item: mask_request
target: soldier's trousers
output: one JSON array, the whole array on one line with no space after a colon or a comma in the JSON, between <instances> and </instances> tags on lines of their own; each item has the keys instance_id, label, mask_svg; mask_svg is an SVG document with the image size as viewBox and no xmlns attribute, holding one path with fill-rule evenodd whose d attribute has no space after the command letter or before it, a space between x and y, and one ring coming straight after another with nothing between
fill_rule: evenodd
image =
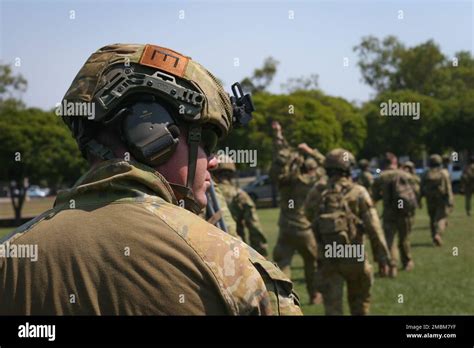
<instances>
[{"instance_id":1,"label":"soldier's trousers","mask_svg":"<svg viewBox=\"0 0 474 348\"><path fill-rule=\"evenodd\" d=\"M343 315L343 292L344 282L347 282L349 308L352 315L368 315L370 308L371 289L373 282L373 272L372 267L368 261L366 256L365 262L351 262L340 260L331 260L325 259L321 260L315 279L322 294L325 311L325 315Z\"/></svg>"},{"instance_id":2,"label":"soldier's trousers","mask_svg":"<svg viewBox=\"0 0 474 348\"><path fill-rule=\"evenodd\" d=\"M431 235L433 239L436 235L441 235L445 230L447 226L447 222L448 214L449 210L447 205L443 202L431 201L427 200L427 206L428 212L430 219L430 223Z\"/></svg>"},{"instance_id":3,"label":"soldier's trousers","mask_svg":"<svg viewBox=\"0 0 474 348\"><path fill-rule=\"evenodd\" d=\"M314 280L314 276L317 264L317 244L313 233L311 229L301 231L288 231L280 230L279 237L273 253L273 258L283 272L291 279L291 263L293 256L296 250L302 256L304 263L304 270L306 286L310 299L316 292Z\"/></svg>"},{"instance_id":4,"label":"soldier's trousers","mask_svg":"<svg viewBox=\"0 0 474 348\"><path fill-rule=\"evenodd\" d=\"M465 191L465 209L468 214L471 212L471 201L473 190L469 188L466 188Z\"/></svg>"},{"instance_id":5,"label":"soldier's trousers","mask_svg":"<svg viewBox=\"0 0 474 348\"><path fill-rule=\"evenodd\" d=\"M403 267L407 265L408 262L412 260L411 251L410 237L413 221L413 217L409 216L401 216L395 217L391 216L387 217L384 216L383 221L383 227L388 249L389 249L391 256L391 266L395 268L398 264L398 250L399 252ZM395 238L398 232L398 245L395 244Z\"/></svg>"}]
</instances>

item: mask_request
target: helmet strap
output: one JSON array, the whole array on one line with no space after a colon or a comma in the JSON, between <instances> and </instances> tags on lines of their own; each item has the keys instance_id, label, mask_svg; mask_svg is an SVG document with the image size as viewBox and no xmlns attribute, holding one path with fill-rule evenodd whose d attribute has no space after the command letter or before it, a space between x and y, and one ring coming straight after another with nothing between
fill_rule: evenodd
<instances>
[{"instance_id":1,"label":"helmet strap","mask_svg":"<svg viewBox=\"0 0 474 348\"><path fill-rule=\"evenodd\" d=\"M201 133L202 129L200 125L191 124L188 129L188 165L187 182L186 186L192 190L196 170L198 153L198 148L201 141Z\"/></svg>"}]
</instances>

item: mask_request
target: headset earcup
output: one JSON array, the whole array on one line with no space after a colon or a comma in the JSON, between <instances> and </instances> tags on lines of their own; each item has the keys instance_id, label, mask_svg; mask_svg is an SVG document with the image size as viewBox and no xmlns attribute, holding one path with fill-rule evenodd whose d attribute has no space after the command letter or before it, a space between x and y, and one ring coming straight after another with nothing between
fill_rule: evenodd
<instances>
[{"instance_id":1,"label":"headset earcup","mask_svg":"<svg viewBox=\"0 0 474 348\"><path fill-rule=\"evenodd\" d=\"M124 118L122 125L122 136L133 156L139 161L148 165L155 166L166 162L174 152L179 141L179 130L173 118L166 108L159 103L146 101L139 101L128 107L129 111Z\"/></svg>"}]
</instances>

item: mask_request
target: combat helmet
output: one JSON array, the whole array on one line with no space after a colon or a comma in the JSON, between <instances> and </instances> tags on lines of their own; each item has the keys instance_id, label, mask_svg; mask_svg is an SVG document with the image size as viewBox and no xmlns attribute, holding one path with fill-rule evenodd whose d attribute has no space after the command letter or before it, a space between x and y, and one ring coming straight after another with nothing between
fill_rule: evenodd
<instances>
[{"instance_id":1,"label":"combat helmet","mask_svg":"<svg viewBox=\"0 0 474 348\"><path fill-rule=\"evenodd\" d=\"M429 165L430 167L434 167L442 165L442 157L440 155L436 154L432 154L429 158Z\"/></svg>"},{"instance_id":2,"label":"combat helmet","mask_svg":"<svg viewBox=\"0 0 474 348\"><path fill-rule=\"evenodd\" d=\"M358 165L360 169L364 170L368 168L369 166L369 161L366 159L361 159L360 161L359 159Z\"/></svg>"},{"instance_id":3,"label":"combat helmet","mask_svg":"<svg viewBox=\"0 0 474 348\"><path fill-rule=\"evenodd\" d=\"M324 166L326 170L330 171L333 170L339 170L345 172L350 172L350 170L355 164L355 159L351 152L347 150L341 148L337 148L332 150L327 153Z\"/></svg>"},{"instance_id":4,"label":"combat helmet","mask_svg":"<svg viewBox=\"0 0 474 348\"><path fill-rule=\"evenodd\" d=\"M226 154L222 154L222 155L217 156L218 164L214 171L218 172L221 171L225 171L236 172L236 166L232 158Z\"/></svg>"},{"instance_id":5,"label":"combat helmet","mask_svg":"<svg viewBox=\"0 0 474 348\"><path fill-rule=\"evenodd\" d=\"M411 161L405 161L402 166L402 168L406 168L412 173L416 172L415 171L415 166L413 162Z\"/></svg>"},{"instance_id":6,"label":"combat helmet","mask_svg":"<svg viewBox=\"0 0 474 348\"><path fill-rule=\"evenodd\" d=\"M63 99L61 105L88 103L93 105L94 117L80 117L75 112L61 115L75 138L83 155L91 154L102 159L110 159L114 157L113 152L94 138L100 129L113 128L138 161L148 165L155 166L166 162L175 150L179 141L179 128L186 128L189 149L187 187L191 189L194 179L198 148L200 142L209 152L219 139L227 135L233 125L246 124L251 118L251 113L254 108L249 94L244 95L238 82L232 86L233 97L229 97L218 80L204 67L189 57L167 48L148 44L113 44L101 48L90 56L73 81Z\"/></svg>"}]
</instances>

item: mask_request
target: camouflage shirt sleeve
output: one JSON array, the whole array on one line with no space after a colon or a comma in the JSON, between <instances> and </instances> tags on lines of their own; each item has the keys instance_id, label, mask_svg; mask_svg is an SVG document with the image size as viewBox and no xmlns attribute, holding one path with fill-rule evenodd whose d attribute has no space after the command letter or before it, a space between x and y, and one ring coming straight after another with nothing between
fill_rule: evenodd
<instances>
[{"instance_id":1,"label":"camouflage shirt sleeve","mask_svg":"<svg viewBox=\"0 0 474 348\"><path fill-rule=\"evenodd\" d=\"M321 196L320 192L320 188L317 182L311 189L308 193L307 197L306 198L304 207L305 211L305 214L308 220L312 223L314 220L316 216L319 204L320 196Z\"/></svg>"},{"instance_id":2,"label":"camouflage shirt sleeve","mask_svg":"<svg viewBox=\"0 0 474 348\"><path fill-rule=\"evenodd\" d=\"M382 227L376 209L368 192L364 187L360 186L360 193L358 199L359 211L360 217L364 225L364 230L367 232L375 253L374 258L381 263L388 263L390 258L388 249Z\"/></svg>"},{"instance_id":3,"label":"camouflage shirt sleeve","mask_svg":"<svg viewBox=\"0 0 474 348\"><path fill-rule=\"evenodd\" d=\"M446 194L447 202L449 206L453 206L454 204L454 198L453 194L451 181L449 173L446 169L441 172L445 175L443 175L444 179L444 184L446 188L445 193L446 191Z\"/></svg>"},{"instance_id":4,"label":"camouflage shirt sleeve","mask_svg":"<svg viewBox=\"0 0 474 348\"><path fill-rule=\"evenodd\" d=\"M185 215L181 214L178 219L167 219L166 221L189 245L203 260L216 280L220 292L228 307L230 313L236 315L302 315L298 297L294 291L293 284L281 270L240 240L229 235L201 219L193 218L194 214L186 211Z\"/></svg>"},{"instance_id":5,"label":"camouflage shirt sleeve","mask_svg":"<svg viewBox=\"0 0 474 348\"><path fill-rule=\"evenodd\" d=\"M316 161L319 167L320 166L324 166L325 161L325 157L318 149L314 148L312 153L311 155Z\"/></svg>"},{"instance_id":6,"label":"camouflage shirt sleeve","mask_svg":"<svg viewBox=\"0 0 474 348\"><path fill-rule=\"evenodd\" d=\"M290 167L290 160L292 151L289 145L283 135L274 134L273 139L273 159L271 171L270 175L274 181L279 182L284 182L291 178Z\"/></svg>"},{"instance_id":7,"label":"camouflage shirt sleeve","mask_svg":"<svg viewBox=\"0 0 474 348\"><path fill-rule=\"evenodd\" d=\"M241 207L242 215L242 219L249 232L250 237L252 246L258 244L265 244L267 241L264 235L259 219L256 209L255 204L248 194L244 191L239 189L239 193L236 198L238 201L239 207ZM259 240L251 240L256 238L259 238Z\"/></svg>"}]
</instances>

